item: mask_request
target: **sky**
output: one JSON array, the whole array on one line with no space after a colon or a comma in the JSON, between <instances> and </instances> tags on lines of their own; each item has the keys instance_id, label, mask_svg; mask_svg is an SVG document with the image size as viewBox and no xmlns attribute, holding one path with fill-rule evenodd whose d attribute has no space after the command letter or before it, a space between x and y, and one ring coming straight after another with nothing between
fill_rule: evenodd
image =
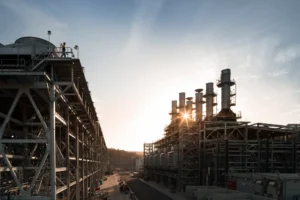
<instances>
[{"instance_id":1,"label":"sky","mask_svg":"<svg viewBox=\"0 0 300 200\"><path fill-rule=\"evenodd\" d=\"M165 127L170 121L171 100L178 100L178 93L186 91L186 96L194 96L194 89L205 88L206 82L216 82L222 69L231 68L232 78L237 82L237 105L231 109L242 112L242 120L246 121L278 124L299 123L300 113L300 66L300 0L294 0L226 0L184 0L79 0L49 1L27 0L0 0L0 43L5 44L13 43L16 39L25 36L32 36L48 39L47 30L52 30L51 42L58 46L62 42L66 42L68 47L79 46L81 63L85 68L85 73L97 111L100 122L108 147L127 150L142 151L144 142L152 142L163 136ZM220 95L220 90L216 87L214 88Z\"/></svg>"}]
</instances>

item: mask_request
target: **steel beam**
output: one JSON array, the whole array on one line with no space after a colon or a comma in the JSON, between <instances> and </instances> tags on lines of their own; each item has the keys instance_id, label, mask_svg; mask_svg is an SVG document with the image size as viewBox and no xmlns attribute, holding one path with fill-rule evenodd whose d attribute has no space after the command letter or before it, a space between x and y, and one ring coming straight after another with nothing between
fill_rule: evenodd
<instances>
[{"instance_id":1,"label":"steel beam","mask_svg":"<svg viewBox=\"0 0 300 200\"><path fill-rule=\"evenodd\" d=\"M31 84L26 83L22 84L5 84L1 83L0 86L1 89L25 89L29 88L34 89L46 89L47 87L46 83L40 82L36 82Z\"/></svg>"},{"instance_id":2,"label":"steel beam","mask_svg":"<svg viewBox=\"0 0 300 200\"><path fill-rule=\"evenodd\" d=\"M44 72L0 72L0 76L44 76L47 74Z\"/></svg>"},{"instance_id":3,"label":"steel beam","mask_svg":"<svg viewBox=\"0 0 300 200\"><path fill-rule=\"evenodd\" d=\"M10 119L10 121L22 126L23 125L23 121L22 123L21 121L14 118L10 117L9 121ZM7 115L1 112L0 113L0 117L4 118L5 119Z\"/></svg>"},{"instance_id":4,"label":"steel beam","mask_svg":"<svg viewBox=\"0 0 300 200\"><path fill-rule=\"evenodd\" d=\"M11 106L10 107L10 108L7 115L6 116L4 122L3 122L1 127L0 130L0 139L1 139L4 133L5 128L10 119L11 116L15 108L20 97L24 92L23 90L19 89Z\"/></svg>"},{"instance_id":5,"label":"steel beam","mask_svg":"<svg viewBox=\"0 0 300 200\"><path fill-rule=\"evenodd\" d=\"M0 153L2 154L3 158L4 161L10 170L10 172L21 193L21 195L24 191L20 182L11 164L11 163L6 156L6 155L3 148L2 144L0 144Z\"/></svg>"},{"instance_id":6,"label":"steel beam","mask_svg":"<svg viewBox=\"0 0 300 200\"><path fill-rule=\"evenodd\" d=\"M46 133L47 138L51 138L50 137L48 132L53 130L51 130L49 130L47 125L42 116L39 110L30 93L28 89L26 92L26 93L36 113L40 121L41 122ZM55 117L54 117L55 111L55 103L53 100L50 104L50 110L53 106L54 112L53 116L54 118L54 120L51 122L52 117L50 113L50 123L54 122L54 128L52 127L54 131L55 130ZM51 105L51 103L54 103L54 105ZM55 91L51 92L54 93L54 92ZM51 110L50 111L51 113Z\"/></svg>"},{"instance_id":7,"label":"steel beam","mask_svg":"<svg viewBox=\"0 0 300 200\"><path fill-rule=\"evenodd\" d=\"M0 143L17 143L21 144L20 143L24 144L33 143L46 143L49 141L46 139L0 139Z\"/></svg>"},{"instance_id":8,"label":"steel beam","mask_svg":"<svg viewBox=\"0 0 300 200\"><path fill-rule=\"evenodd\" d=\"M45 151L47 152L45 153L41 162L39 165L39 167L32 180L29 188L27 191L30 196L32 189L33 188L36 181L38 177L39 176L42 169L43 168L47 158L49 154L49 151Z\"/></svg>"},{"instance_id":9,"label":"steel beam","mask_svg":"<svg viewBox=\"0 0 300 200\"><path fill-rule=\"evenodd\" d=\"M37 167L23 167L19 166L21 167L12 167L13 171L22 170L36 170L39 168ZM0 172L10 171L11 170L7 167L0 167Z\"/></svg>"}]
</instances>

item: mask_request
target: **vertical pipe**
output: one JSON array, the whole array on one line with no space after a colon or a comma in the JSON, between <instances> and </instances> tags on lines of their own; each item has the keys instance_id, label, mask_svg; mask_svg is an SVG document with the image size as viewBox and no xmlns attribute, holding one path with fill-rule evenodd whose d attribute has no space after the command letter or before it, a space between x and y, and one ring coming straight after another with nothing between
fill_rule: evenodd
<instances>
[{"instance_id":1,"label":"vertical pipe","mask_svg":"<svg viewBox=\"0 0 300 200\"><path fill-rule=\"evenodd\" d=\"M50 116L49 117L50 122L49 126L50 136L50 166L51 166L50 170L51 190L51 198L52 200L56 200L56 149L55 130L55 88L54 84L50 84L50 93L49 112Z\"/></svg>"}]
</instances>

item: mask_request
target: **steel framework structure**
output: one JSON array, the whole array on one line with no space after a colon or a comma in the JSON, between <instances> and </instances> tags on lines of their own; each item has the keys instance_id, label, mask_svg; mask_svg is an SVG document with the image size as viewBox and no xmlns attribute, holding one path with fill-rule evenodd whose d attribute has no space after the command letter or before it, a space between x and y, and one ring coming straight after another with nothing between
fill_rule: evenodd
<instances>
[{"instance_id":1,"label":"steel framework structure","mask_svg":"<svg viewBox=\"0 0 300 200\"><path fill-rule=\"evenodd\" d=\"M88 199L91 195L89 189L94 189L107 167L108 157L107 149L101 128L84 73L84 69L81 64L79 59L68 58L60 58L52 54L42 54L46 56L25 60L26 65L20 65L20 61L8 61L4 59L0 62L0 163L0 197L5 198L3 193L9 191L12 199L49 199L53 200L63 197L70 199Z\"/></svg>"},{"instance_id":2,"label":"steel framework structure","mask_svg":"<svg viewBox=\"0 0 300 200\"><path fill-rule=\"evenodd\" d=\"M299 125L278 125L262 123L249 124L249 122L219 121L202 121L200 122L179 123L172 122L165 130L166 134L163 138L153 143L154 151L145 153L145 171L152 179L168 181L166 185L175 184L178 190L184 190L186 185L213 185L224 186L227 180L227 174L230 172L267 172L294 173L300 172L300 142L298 137L300 132ZM176 149L178 153L178 165L174 167L158 165L152 162L147 162L147 155L153 155L157 152L164 152L169 151L172 149ZM148 143L147 146L152 145Z\"/></svg>"}]
</instances>

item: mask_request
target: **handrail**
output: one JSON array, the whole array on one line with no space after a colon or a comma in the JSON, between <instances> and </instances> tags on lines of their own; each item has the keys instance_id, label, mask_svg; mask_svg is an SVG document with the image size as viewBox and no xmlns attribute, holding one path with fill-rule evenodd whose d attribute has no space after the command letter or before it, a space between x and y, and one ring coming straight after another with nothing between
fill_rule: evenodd
<instances>
[{"instance_id":1,"label":"handrail","mask_svg":"<svg viewBox=\"0 0 300 200\"><path fill-rule=\"evenodd\" d=\"M3 70L4 68L8 69L6 68L22 68L26 67L26 61L23 59L0 59L0 70Z\"/></svg>"}]
</instances>

